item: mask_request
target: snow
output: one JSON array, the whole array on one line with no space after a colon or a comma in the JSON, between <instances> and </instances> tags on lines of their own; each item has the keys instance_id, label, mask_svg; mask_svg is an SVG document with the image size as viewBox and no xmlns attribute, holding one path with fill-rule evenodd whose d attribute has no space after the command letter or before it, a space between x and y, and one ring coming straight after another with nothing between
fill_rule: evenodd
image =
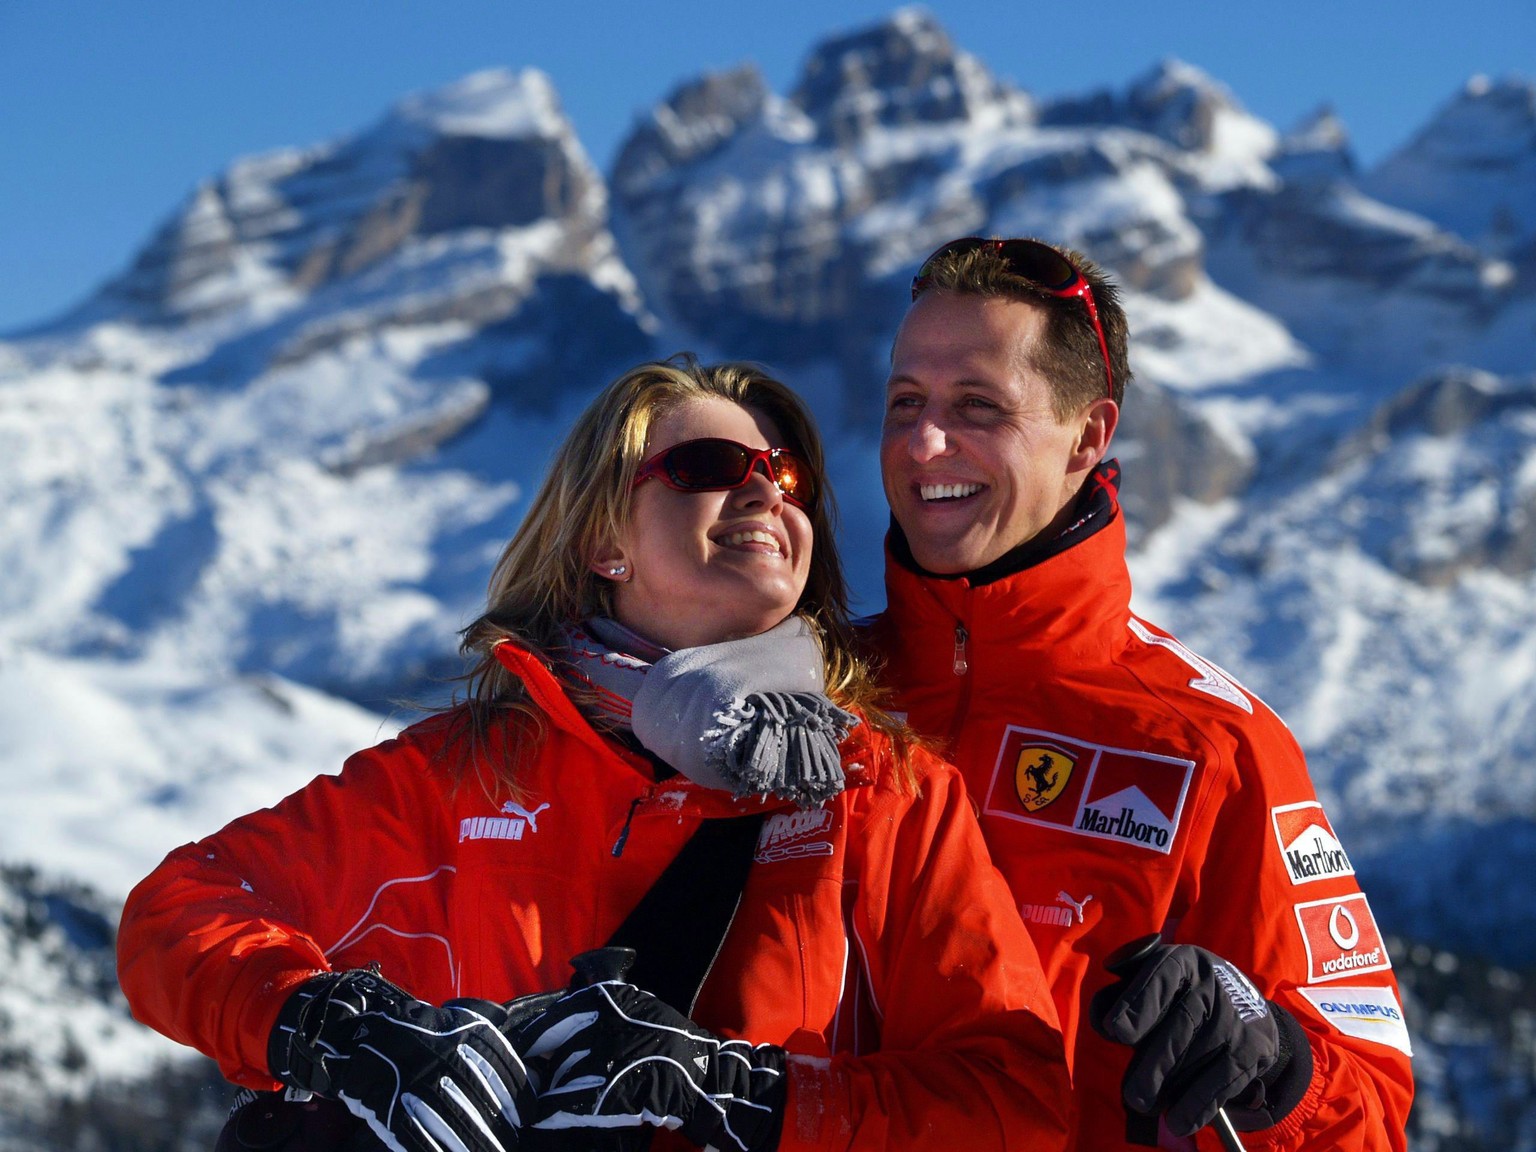
<instances>
[{"instance_id":1,"label":"snow","mask_svg":"<svg viewBox=\"0 0 1536 1152\"><path fill-rule=\"evenodd\" d=\"M1274 317L1259 310L1202 277L1189 297L1172 301L1144 293L1127 293L1124 302L1131 328L1132 367L1138 378L1149 378L1181 392L1198 392L1231 385L1268 373L1310 366L1312 355Z\"/></svg>"},{"instance_id":2,"label":"snow","mask_svg":"<svg viewBox=\"0 0 1536 1152\"><path fill-rule=\"evenodd\" d=\"M1349 140L1347 128L1331 107L1324 106L1305 117L1281 139L1284 150L1297 152L1312 151L1336 151L1348 148Z\"/></svg>"},{"instance_id":3,"label":"snow","mask_svg":"<svg viewBox=\"0 0 1536 1152\"><path fill-rule=\"evenodd\" d=\"M1215 98L1214 136L1199 152L1122 123L1036 128L1005 98L978 106L972 121L873 128L848 147L816 142L812 122L779 95L713 153L666 174L661 237L634 218L622 244L603 225L607 191L597 179L568 217L410 236L368 265L302 286L284 268L337 235L439 134L552 137L586 165L544 76L494 70L404 101L377 127L351 140L242 160L194 194L172 229L224 252L214 270L181 286L171 302L198 314L155 325L98 301L38 337L0 345L0 775L10 820L0 856L91 884L115 901L169 849L280 797L406 722L379 704L454 666L455 634L480 610L486 577L575 413L607 377L586 312L550 329L515 324L555 275L587 285L636 339L728 357L739 331L777 351L822 421L843 520L839 539L860 610L879 608L886 513L865 386L880 377L909 271L938 242L964 232L1048 235L1123 261L1136 376L1173 394L1181 416L1215 434L1239 474L1210 504L1179 495L1132 555L1136 609L1251 686L1291 724L1383 924L1448 943L1474 929L1512 950L1536 945L1528 918L1536 887L1516 866L1536 816L1536 561L1528 544L1536 481L1536 305L1527 263L1448 225L1443 214L1337 171L1314 186L1288 186L1268 165L1277 137L1195 69L1165 67L1162 96ZM749 327L731 294L776 283L807 254L823 254L855 305L781 337ZM1465 110L1479 134L1453 162L1426 145L1409 153L1447 187L1482 188L1459 162L1471 153L1524 160L1508 135L1522 90L1491 84L1465 98L1510 103ZM140 1067L155 1047L109 1012L94 1024L110 1068ZM679 277L718 300L719 315L688 328L658 288ZM1497 904L1470 906L1456 886L1474 870L1506 871ZM1400 865L1432 844L1451 863L1410 886ZM839 330L835 352L794 344L816 325ZM1306 133L1311 146L1337 145L1337 125L1319 119ZM961 85L983 85L985 69L962 58ZM914 36L928 25L915 9L897 19Z\"/></svg>"},{"instance_id":4,"label":"snow","mask_svg":"<svg viewBox=\"0 0 1536 1152\"><path fill-rule=\"evenodd\" d=\"M545 73L531 68L514 73L503 68L479 71L443 88L407 97L396 106L395 114L402 122L428 129L435 134L511 138L563 135L567 128L553 84Z\"/></svg>"},{"instance_id":5,"label":"snow","mask_svg":"<svg viewBox=\"0 0 1536 1152\"><path fill-rule=\"evenodd\" d=\"M1422 131L1397 152L1387 157L1362 183L1370 193L1419 213L1468 240L1485 245L1495 254L1513 252L1536 235L1536 82L1511 78L1497 82L1477 76Z\"/></svg>"},{"instance_id":6,"label":"snow","mask_svg":"<svg viewBox=\"0 0 1536 1152\"><path fill-rule=\"evenodd\" d=\"M1150 164L1136 163L1105 178L1081 180L1036 191L1011 203L993 218L994 229L1001 235L1048 235L1085 236L1097 227L1120 231L1153 220L1163 225L1168 234L1163 243L1188 249L1198 247L1198 234L1183 216L1182 201L1161 171Z\"/></svg>"},{"instance_id":7,"label":"snow","mask_svg":"<svg viewBox=\"0 0 1536 1152\"><path fill-rule=\"evenodd\" d=\"M399 723L271 675L219 678L171 664L57 657L25 647L8 646L0 654L0 727L8 736L2 780L9 807L4 860L36 864L57 875L75 877L118 900L172 848L211 832L239 814L270 805L321 772L336 772L346 755L394 734Z\"/></svg>"},{"instance_id":8,"label":"snow","mask_svg":"<svg viewBox=\"0 0 1536 1152\"><path fill-rule=\"evenodd\" d=\"M113 372L91 371L79 374L60 366L0 386L0 489L0 564L8 575L0 584L0 638L27 640L68 632L92 597L124 567L127 551L149 539L169 511L188 505L192 491L161 450L161 411L150 386L141 379Z\"/></svg>"},{"instance_id":9,"label":"snow","mask_svg":"<svg viewBox=\"0 0 1536 1152\"><path fill-rule=\"evenodd\" d=\"M1279 136L1271 126L1235 108L1222 106L1216 112L1212 130L1211 159L1206 164L1208 187L1213 190L1265 182L1264 162L1275 152Z\"/></svg>"}]
</instances>

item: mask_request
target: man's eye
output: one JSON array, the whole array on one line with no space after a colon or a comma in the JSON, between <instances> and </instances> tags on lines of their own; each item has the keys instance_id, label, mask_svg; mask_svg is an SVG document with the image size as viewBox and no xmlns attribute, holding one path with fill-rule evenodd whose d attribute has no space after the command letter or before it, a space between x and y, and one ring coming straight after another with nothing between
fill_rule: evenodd
<instances>
[{"instance_id":1,"label":"man's eye","mask_svg":"<svg viewBox=\"0 0 1536 1152\"><path fill-rule=\"evenodd\" d=\"M909 409L920 407L921 401L918 397L911 395L897 395L890 398L888 402L889 410L894 411L902 409Z\"/></svg>"}]
</instances>

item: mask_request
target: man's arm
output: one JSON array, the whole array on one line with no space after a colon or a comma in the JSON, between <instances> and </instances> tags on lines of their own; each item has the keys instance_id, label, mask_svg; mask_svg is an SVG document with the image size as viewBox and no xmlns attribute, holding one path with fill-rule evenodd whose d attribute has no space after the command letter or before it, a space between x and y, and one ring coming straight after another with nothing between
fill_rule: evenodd
<instances>
[{"instance_id":1,"label":"man's arm","mask_svg":"<svg viewBox=\"0 0 1536 1152\"><path fill-rule=\"evenodd\" d=\"M1288 1106L1272 1125L1246 1134L1249 1149L1403 1150L1406 1146L1405 1126L1413 1092L1407 1029L1385 946L1347 856L1314 792L1301 752L1287 729L1259 702L1251 720L1212 737L1231 749L1231 766L1202 823L1210 830L1202 858L1193 862L1193 902L1173 933L1173 942L1200 946L1244 975L1271 1004L1286 1061L1266 1073L1271 1101L1279 1094Z\"/></svg>"}]
</instances>

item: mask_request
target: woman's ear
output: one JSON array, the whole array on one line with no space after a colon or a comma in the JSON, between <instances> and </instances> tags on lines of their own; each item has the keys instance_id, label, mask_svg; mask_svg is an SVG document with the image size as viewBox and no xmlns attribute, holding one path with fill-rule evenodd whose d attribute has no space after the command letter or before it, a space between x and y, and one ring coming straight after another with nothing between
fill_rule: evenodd
<instances>
[{"instance_id":1,"label":"woman's ear","mask_svg":"<svg viewBox=\"0 0 1536 1152\"><path fill-rule=\"evenodd\" d=\"M617 550L609 550L591 560L588 568L601 577L619 583L629 582L633 575L628 560Z\"/></svg>"}]
</instances>

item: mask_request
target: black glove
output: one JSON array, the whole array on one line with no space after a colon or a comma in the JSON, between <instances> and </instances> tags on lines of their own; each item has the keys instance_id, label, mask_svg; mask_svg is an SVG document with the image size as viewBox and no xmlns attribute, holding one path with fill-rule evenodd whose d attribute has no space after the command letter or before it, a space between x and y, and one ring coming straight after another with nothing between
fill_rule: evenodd
<instances>
[{"instance_id":1,"label":"black glove","mask_svg":"<svg viewBox=\"0 0 1536 1152\"><path fill-rule=\"evenodd\" d=\"M1125 1106L1143 1114L1164 1114L1170 1132L1186 1136L1209 1124L1223 1104L1235 1128L1248 1132L1276 1125L1298 1104L1312 1076L1312 1057L1309 1041L1295 1018L1278 1005L1266 1000L1237 968L1208 951L1192 945L1158 945L1136 971L1093 995L1089 1013L1091 1025L1104 1038L1135 1047L1121 1087Z\"/></svg>"},{"instance_id":2,"label":"black glove","mask_svg":"<svg viewBox=\"0 0 1536 1152\"><path fill-rule=\"evenodd\" d=\"M319 975L298 988L283 1006L267 1047L271 1073L288 1085L340 1100L391 1149L419 1152L510 1152L519 1146L518 1127L537 1105L522 1061L500 1028L507 1009L490 1001L454 1000L439 1008L418 1000L371 971L356 970Z\"/></svg>"},{"instance_id":3,"label":"black glove","mask_svg":"<svg viewBox=\"0 0 1536 1152\"><path fill-rule=\"evenodd\" d=\"M781 1047L718 1038L650 994L623 982L608 982L585 987L566 996L517 1034L514 1042L527 1061L544 1115L532 1127L540 1131L631 1128L643 1125L678 1128L694 1145L745 1152L768 1152L778 1146L786 1098L785 1053Z\"/></svg>"}]
</instances>

